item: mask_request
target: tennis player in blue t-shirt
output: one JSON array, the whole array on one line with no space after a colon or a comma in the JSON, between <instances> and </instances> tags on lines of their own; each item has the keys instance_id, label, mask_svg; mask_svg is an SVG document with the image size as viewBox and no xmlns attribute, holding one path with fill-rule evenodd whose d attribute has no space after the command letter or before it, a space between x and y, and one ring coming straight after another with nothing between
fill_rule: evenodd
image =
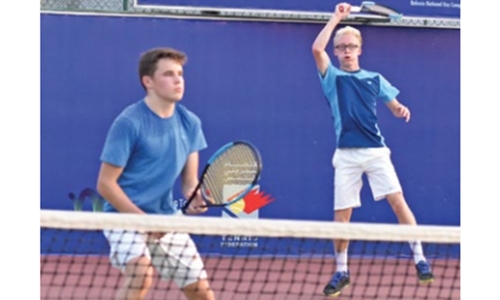
<instances>
[{"instance_id":1,"label":"tennis player in blue t-shirt","mask_svg":"<svg viewBox=\"0 0 500 300\"><path fill-rule=\"evenodd\" d=\"M350 4L342 3L336 6L335 12L313 42L312 51L319 73L321 85L333 117L337 145L332 162L335 171L334 190L334 217L336 222L350 222L353 208L361 206L360 193L362 186L362 175L366 174L375 200L387 199L398 219L399 223L415 225L416 220L403 195L402 189L390 157L390 150L387 146L377 124L376 101L383 101L396 118L404 118L407 123L410 119L410 110L396 99L399 93L398 89L392 86L381 74L361 69L358 58L361 53L362 39L359 30L349 26L337 30L333 40L334 54L338 59L341 68L333 66L325 49L338 23L350 14ZM348 240L334 240L337 269L330 281L324 288L323 293L329 296L338 296L342 289L350 284L347 252ZM410 244L413 254L418 278L421 283L431 282L434 278L431 268L424 255L421 243L413 240Z\"/></svg>"},{"instance_id":2,"label":"tennis player in blue t-shirt","mask_svg":"<svg viewBox=\"0 0 500 300\"><path fill-rule=\"evenodd\" d=\"M97 189L106 200L104 211L111 212L146 214L162 214L171 215L180 213L174 200L172 190L176 179L180 177L182 193L186 199L192 194L198 182L199 152L207 146L199 118L183 106L177 103L182 99L184 92L183 66L188 58L183 52L168 48L157 48L146 52L141 56L139 64L139 75L141 83L146 92L146 97L127 107L117 116L108 132L101 156L102 162L98 178ZM209 300L215 299L213 292L210 288L203 262L194 243L187 234L157 232L153 233L143 233L121 230L105 230L104 234L109 241L110 249L110 258L112 265L120 269L124 275L124 282L117 295L116 299L143 299L151 287L153 280L153 265L164 280L173 280L190 300L198 299ZM200 208L203 201L198 194L186 212L192 214L205 212L207 208Z\"/></svg>"}]
</instances>

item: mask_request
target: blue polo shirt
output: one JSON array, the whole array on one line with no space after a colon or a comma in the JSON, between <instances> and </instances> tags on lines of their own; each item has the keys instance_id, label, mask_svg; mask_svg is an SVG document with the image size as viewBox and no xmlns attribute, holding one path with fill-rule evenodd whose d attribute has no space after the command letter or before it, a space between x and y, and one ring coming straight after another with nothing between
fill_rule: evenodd
<instances>
[{"instance_id":1,"label":"blue polo shirt","mask_svg":"<svg viewBox=\"0 0 500 300\"><path fill-rule=\"evenodd\" d=\"M367 71L362 69L352 72L343 71L335 67L330 63L324 76L319 73L320 80L323 91L330 107L333 118L337 144L337 148L362 148L385 147L384 139L378 127L378 120L376 110L377 99L385 103L392 100L399 94L399 90L391 85L383 76L376 72Z\"/></svg>"},{"instance_id":2,"label":"blue polo shirt","mask_svg":"<svg viewBox=\"0 0 500 300\"><path fill-rule=\"evenodd\" d=\"M144 100L140 100L124 109L114 121L107 135L104 147L101 156L101 161L124 168L123 172L119 178L118 183L130 199L140 208L147 213L156 214L173 214L177 212L177 206L173 201L173 187L183 168L190 153L206 148L207 144L201 126L201 121L196 115L178 103L173 114L170 118L162 118L149 109ZM104 211L111 212L116 212L115 208L105 201Z\"/></svg>"}]
</instances>

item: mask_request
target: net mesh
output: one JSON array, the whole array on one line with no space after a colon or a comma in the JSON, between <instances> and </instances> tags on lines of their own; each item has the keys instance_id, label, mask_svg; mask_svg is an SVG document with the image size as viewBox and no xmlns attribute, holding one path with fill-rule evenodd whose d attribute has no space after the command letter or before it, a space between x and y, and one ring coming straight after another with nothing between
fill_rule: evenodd
<instances>
[{"instance_id":1,"label":"net mesh","mask_svg":"<svg viewBox=\"0 0 500 300\"><path fill-rule=\"evenodd\" d=\"M122 229L142 234L149 232L167 232L172 236L182 236L187 232L196 245L216 299L325 299L322 290L335 270L335 260L332 239L349 239L349 268L351 276L351 285L341 292L341 299L460 299L460 228L443 226L406 226L382 224L341 223L314 221L246 219L207 217L137 215L41 210L41 299L114 299L124 280L122 273L111 264L115 256L110 256L110 246L102 231ZM175 249L175 238L164 239L169 246L169 254L158 256L157 265L168 266L169 271L178 270L164 277L156 269L153 274L153 282L145 299L186 299L176 284L187 278L172 262L173 252L190 257L194 254L182 246ZM432 267L435 278L434 282L424 285L418 283L415 266L408 241L422 241L425 254Z\"/></svg>"}]
</instances>

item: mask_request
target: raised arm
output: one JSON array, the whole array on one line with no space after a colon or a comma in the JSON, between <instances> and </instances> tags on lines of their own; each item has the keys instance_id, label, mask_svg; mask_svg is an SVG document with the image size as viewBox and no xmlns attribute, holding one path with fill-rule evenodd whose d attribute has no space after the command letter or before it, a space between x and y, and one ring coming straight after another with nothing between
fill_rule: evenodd
<instances>
[{"instance_id":1,"label":"raised arm","mask_svg":"<svg viewBox=\"0 0 500 300\"><path fill-rule=\"evenodd\" d=\"M326 51L325 52L327 46L331 39L331 36L334 30L340 21L345 18L349 15L351 6L347 3L341 3L336 6L335 11L327 23L317 36L312 46L312 52L318 69L321 74L325 75L327 68L330 63L330 59ZM342 13L339 8L340 6L344 7Z\"/></svg>"},{"instance_id":2,"label":"raised arm","mask_svg":"<svg viewBox=\"0 0 500 300\"><path fill-rule=\"evenodd\" d=\"M397 99L393 99L393 100L386 102L387 107L388 107L395 117L400 118L405 118L405 122L409 122L410 118L410 110L405 106L400 103Z\"/></svg>"}]
</instances>

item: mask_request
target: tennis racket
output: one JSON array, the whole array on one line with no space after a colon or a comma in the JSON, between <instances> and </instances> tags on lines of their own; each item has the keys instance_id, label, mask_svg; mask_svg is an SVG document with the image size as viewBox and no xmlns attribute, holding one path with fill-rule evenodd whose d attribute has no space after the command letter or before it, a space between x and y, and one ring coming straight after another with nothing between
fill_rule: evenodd
<instances>
[{"instance_id":1,"label":"tennis racket","mask_svg":"<svg viewBox=\"0 0 500 300\"><path fill-rule=\"evenodd\" d=\"M351 12L356 13L364 13L373 14L381 16L386 17L392 20L397 20L402 18L402 14L399 12L387 6L378 4L374 2L368 1L363 1L360 6L351 6ZM344 6L340 6L339 9L342 13L345 10Z\"/></svg>"},{"instance_id":2,"label":"tennis racket","mask_svg":"<svg viewBox=\"0 0 500 300\"><path fill-rule=\"evenodd\" d=\"M221 206L228 206L242 199L258 182L260 178L262 167L262 162L260 154L257 148L247 141L234 141L223 146L217 151L212 156L208 161L200 177L199 182L190 198L185 203L181 210L185 213L199 189L201 193L202 197L205 201L204 207Z\"/></svg>"}]
</instances>

